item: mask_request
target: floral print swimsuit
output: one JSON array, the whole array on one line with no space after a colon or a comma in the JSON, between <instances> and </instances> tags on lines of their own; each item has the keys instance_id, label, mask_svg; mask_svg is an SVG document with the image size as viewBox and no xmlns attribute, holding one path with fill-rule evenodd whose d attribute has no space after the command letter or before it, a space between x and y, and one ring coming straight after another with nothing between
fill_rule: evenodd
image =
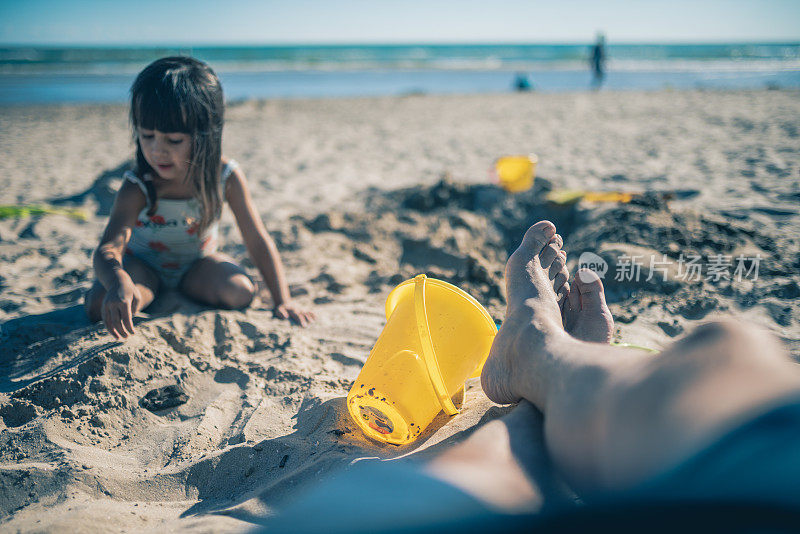
<instances>
[{"instance_id":1,"label":"floral print swimsuit","mask_svg":"<svg viewBox=\"0 0 800 534\"><path fill-rule=\"evenodd\" d=\"M162 282L171 289L177 288L183 276L197 259L212 254L217 251L218 229L218 221L214 221L201 235L198 231L201 215L200 206L196 199L158 199L156 212L151 216L147 215L151 201L143 180L128 170L123 177L138 185L145 195L148 205L140 212L125 253L134 255L156 271ZM238 164L232 160L223 169L221 175L223 192L228 177Z\"/></svg>"}]
</instances>

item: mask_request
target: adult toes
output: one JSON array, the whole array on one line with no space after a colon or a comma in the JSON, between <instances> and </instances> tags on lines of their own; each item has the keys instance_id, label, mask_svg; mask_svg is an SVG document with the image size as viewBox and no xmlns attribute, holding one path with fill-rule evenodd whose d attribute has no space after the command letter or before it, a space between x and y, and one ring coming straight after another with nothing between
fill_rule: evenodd
<instances>
[{"instance_id":1,"label":"adult toes","mask_svg":"<svg viewBox=\"0 0 800 534\"><path fill-rule=\"evenodd\" d=\"M558 272L553 280L553 288L556 293L558 293L567 281L569 277L569 273L566 266L564 264L559 272Z\"/></svg>"},{"instance_id":2,"label":"adult toes","mask_svg":"<svg viewBox=\"0 0 800 534\"><path fill-rule=\"evenodd\" d=\"M559 257L560 247L554 236L544 247L539 255L542 268L546 270L550 269L553 262ZM559 268L556 273L561 269ZM556 275L553 275L552 279Z\"/></svg>"},{"instance_id":3,"label":"adult toes","mask_svg":"<svg viewBox=\"0 0 800 534\"><path fill-rule=\"evenodd\" d=\"M604 288L601 280L595 272L589 269L583 268L577 272L573 285L573 291L577 289L580 299L580 309L598 309L605 306Z\"/></svg>"},{"instance_id":4,"label":"adult toes","mask_svg":"<svg viewBox=\"0 0 800 534\"><path fill-rule=\"evenodd\" d=\"M539 254L542 250L556 234L556 229L554 223L544 220L536 223L527 230L522 242L521 247L527 249L535 254Z\"/></svg>"},{"instance_id":5,"label":"adult toes","mask_svg":"<svg viewBox=\"0 0 800 534\"><path fill-rule=\"evenodd\" d=\"M557 291L560 286L555 284L555 280L558 274L565 268L566 262L566 252L563 250L559 250L556 258L555 258L550 266L549 273L549 278L554 281L553 288Z\"/></svg>"}]
</instances>

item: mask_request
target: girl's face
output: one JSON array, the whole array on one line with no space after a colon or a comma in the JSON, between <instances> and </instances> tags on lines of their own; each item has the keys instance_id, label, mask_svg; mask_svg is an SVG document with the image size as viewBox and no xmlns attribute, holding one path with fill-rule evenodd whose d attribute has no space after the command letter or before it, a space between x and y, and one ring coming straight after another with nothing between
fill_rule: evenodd
<instances>
[{"instance_id":1,"label":"girl's face","mask_svg":"<svg viewBox=\"0 0 800 534\"><path fill-rule=\"evenodd\" d=\"M150 130L138 127L137 133L140 146L145 159L161 178L167 180L184 180L187 176L191 159L191 135L184 133L166 133L155 130Z\"/></svg>"}]
</instances>

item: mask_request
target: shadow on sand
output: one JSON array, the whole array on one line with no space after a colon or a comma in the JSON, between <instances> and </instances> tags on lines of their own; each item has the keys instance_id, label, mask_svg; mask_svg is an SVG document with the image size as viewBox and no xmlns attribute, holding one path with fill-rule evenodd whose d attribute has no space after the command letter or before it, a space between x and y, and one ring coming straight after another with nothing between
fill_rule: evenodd
<instances>
[{"instance_id":1,"label":"shadow on sand","mask_svg":"<svg viewBox=\"0 0 800 534\"><path fill-rule=\"evenodd\" d=\"M76 340L96 330L97 326L89 323L82 305L75 305L40 314L28 315L9 320L0 325L0 392L5 393L20 389L33 382L56 374L63 370L79 364L116 343L110 343L89 351L77 353L68 358L60 360L58 364L47 364L53 355L64 350Z\"/></svg>"},{"instance_id":2,"label":"shadow on sand","mask_svg":"<svg viewBox=\"0 0 800 534\"><path fill-rule=\"evenodd\" d=\"M404 447L378 443L366 438L351 420L347 411L345 396L322 402L308 397L295 416L295 432L249 446L234 447L217 456L203 460L189 468L186 480L186 488L196 488L198 502L180 515L184 518L209 514L222 515L261 526L276 512L319 483L346 469L355 462L400 459L418 449L451 418L441 412L416 442ZM478 427L509 412L513 407L494 407L487 411L476 426L457 433L404 461L416 461L427 459L464 440ZM231 491L232 487L237 488L234 495Z\"/></svg>"},{"instance_id":3,"label":"shadow on sand","mask_svg":"<svg viewBox=\"0 0 800 534\"><path fill-rule=\"evenodd\" d=\"M93 198L97 205L96 215L101 216L108 216L111 211L117 191L116 182L121 179L125 171L133 170L133 161L129 159L123 162L115 168L107 170L100 174L90 186L85 191L69 196L52 198L47 201L54 206L71 205L80 205L85 203L88 198Z\"/></svg>"},{"instance_id":4,"label":"shadow on sand","mask_svg":"<svg viewBox=\"0 0 800 534\"><path fill-rule=\"evenodd\" d=\"M253 512L254 507L269 513L285 504L305 488L309 480L318 481L345 467L358 458L393 457L391 446L366 441L350 420L343 396L323 402L309 397L305 400L294 417L296 421L294 433L262 441L254 445L244 445L226 450L219 455L204 459L190 467L186 479L187 490L195 487L199 502L187 509L180 517L210 514L224 515L256 524L263 522L266 516ZM242 506L246 501L259 502L258 506ZM231 487L238 489L232 494Z\"/></svg>"}]
</instances>

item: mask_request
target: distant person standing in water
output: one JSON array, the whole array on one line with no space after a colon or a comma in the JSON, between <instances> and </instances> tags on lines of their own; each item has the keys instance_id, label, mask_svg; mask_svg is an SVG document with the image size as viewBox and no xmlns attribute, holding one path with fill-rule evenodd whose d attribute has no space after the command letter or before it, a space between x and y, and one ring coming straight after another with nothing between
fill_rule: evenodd
<instances>
[{"instance_id":1,"label":"distant person standing in water","mask_svg":"<svg viewBox=\"0 0 800 534\"><path fill-rule=\"evenodd\" d=\"M593 45L590 59L593 76L592 85L594 89L599 89L603 82L605 75L605 46L604 48L605 38L603 33L598 32L595 44Z\"/></svg>"}]
</instances>

